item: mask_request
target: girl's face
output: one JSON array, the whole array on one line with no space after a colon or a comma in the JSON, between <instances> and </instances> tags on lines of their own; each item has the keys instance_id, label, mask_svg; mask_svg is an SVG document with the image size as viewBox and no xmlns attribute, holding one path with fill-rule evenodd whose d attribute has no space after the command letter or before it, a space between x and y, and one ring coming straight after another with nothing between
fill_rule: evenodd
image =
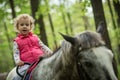
<instances>
[{"instance_id":1,"label":"girl's face","mask_svg":"<svg viewBox=\"0 0 120 80\"><path fill-rule=\"evenodd\" d=\"M18 27L17 28L21 34L26 35L30 32L31 28L30 20L27 18L21 18L18 22Z\"/></svg>"}]
</instances>

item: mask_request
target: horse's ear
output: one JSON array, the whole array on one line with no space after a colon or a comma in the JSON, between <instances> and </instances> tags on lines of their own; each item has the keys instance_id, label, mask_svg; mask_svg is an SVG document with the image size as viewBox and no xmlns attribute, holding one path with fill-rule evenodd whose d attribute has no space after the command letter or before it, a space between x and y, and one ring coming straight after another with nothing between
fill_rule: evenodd
<instances>
[{"instance_id":1,"label":"horse's ear","mask_svg":"<svg viewBox=\"0 0 120 80\"><path fill-rule=\"evenodd\" d=\"M104 23L105 22L101 21L98 26L97 31L99 33L102 35L104 34L105 30L104 31L105 27L104 29Z\"/></svg>"},{"instance_id":2,"label":"horse's ear","mask_svg":"<svg viewBox=\"0 0 120 80\"><path fill-rule=\"evenodd\" d=\"M59 32L65 40L69 42L73 45L75 44L75 38L70 36L65 35Z\"/></svg>"}]
</instances>

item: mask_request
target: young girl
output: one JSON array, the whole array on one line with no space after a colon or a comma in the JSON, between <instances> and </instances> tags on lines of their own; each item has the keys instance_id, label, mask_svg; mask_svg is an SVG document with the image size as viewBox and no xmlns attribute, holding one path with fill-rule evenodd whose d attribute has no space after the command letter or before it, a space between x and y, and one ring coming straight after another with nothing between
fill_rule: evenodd
<instances>
[{"instance_id":1,"label":"young girl","mask_svg":"<svg viewBox=\"0 0 120 80\"><path fill-rule=\"evenodd\" d=\"M14 40L13 46L14 58L15 62L17 66L20 66L19 70L21 74L24 74L26 69L28 69L29 66L23 65L26 63L30 63L30 64L34 63L34 62L39 60L40 57L44 55L46 56L50 56L52 53L52 52L47 46L43 44L41 40L34 34L33 35L32 31L34 27L34 20L30 15L26 14L22 14L18 16L15 20L14 24L15 28L18 33L18 35ZM21 80L21 77L17 76L14 80Z\"/></svg>"}]
</instances>

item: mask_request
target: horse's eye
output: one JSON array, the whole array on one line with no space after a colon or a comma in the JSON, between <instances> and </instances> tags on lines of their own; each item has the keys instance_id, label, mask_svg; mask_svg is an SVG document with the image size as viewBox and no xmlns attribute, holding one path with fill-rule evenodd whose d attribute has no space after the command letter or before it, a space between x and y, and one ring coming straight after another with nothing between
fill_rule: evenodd
<instances>
[{"instance_id":1,"label":"horse's eye","mask_svg":"<svg viewBox=\"0 0 120 80\"><path fill-rule=\"evenodd\" d=\"M82 47L79 47L79 51L83 50L82 49Z\"/></svg>"},{"instance_id":2,"label":"horse's eye","mask_svg":"<svg viewBox=\"0 0 120 80\"><path fill-rule=\"evenodd\" d=\"M80 61L79 63L78 61L78 65L81 65Z\"/></svg>"},{"instance_id":3,"label":"horse's eye","mask_svg":"<svg viewBox=\"0 0 120 80\"><path fill-rule=\"evenodd\" d=\"M85 62L85 64L84 62L85 66L90 67L92 67L92 63L90 62Z\"/></svg>"}]
</instances>

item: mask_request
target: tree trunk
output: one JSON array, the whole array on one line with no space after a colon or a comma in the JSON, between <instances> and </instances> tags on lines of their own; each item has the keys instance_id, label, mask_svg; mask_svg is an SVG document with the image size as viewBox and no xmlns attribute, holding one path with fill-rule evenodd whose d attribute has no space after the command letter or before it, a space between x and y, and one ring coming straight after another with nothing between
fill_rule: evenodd
<instances>
[{"instance_id":1,"label":"tree trunk","mask_svg":"<svg viewBox=\"0 0 120 80\"><path fill-rule=\"evenodd\" d=\"M8 42L8 44L10 52L9 52L12 56L12 60L15 67L15 64L13 54L13 49L11 45L11 40L9 35L7 26L6 25L5 21L3 21L4 25L4 30L5 28L6 35ZM9 67L8 66L8 68L9 68Z\"/></svg>"},{"instance_id":2,"label":"tree trunk","mask_svg":"<svg viewBox=\"0 0 120 80\"><path fill-rule=\"evenodd\" d=\"M115 21L113 15L112 6L111 8L110 0L107 0L107 1L109 8L112 20L113 26L114 29L118 28L117 27L115 23Z\"/></svg>"},{"instance_id":3,"label":"tree trunk","mask_svg":"<svg viewBox=\"0 0 120 80\"><path fill-rule=\"evenodd\" d=\"M73 27L72 29L73 26L71 16L69 12L67 12L67 16L69 21L71 34L73 35Z\"/></svg>"},{"instance_id":4,"label":"tree trunk","mask_svg":"<svg viewBox=\"0 0 120 80\"><path fill-rule=\"evenodd\" d=\"M118 57L118 61L120 65L120 35L119 37L120 33L120 1L118 0L113 0L113 3L114 7L117 17L117 21L118 29L117 27L118 31L117 29L118 39L118 53L119 51Z\"/></svg>"},{"instance_id":5,"label":"tree trunk","mask_svg":"<svg viewBox=\"0 0 120 80\"><path fill-rule=\"evenodd\" d=\"M30 0L31 8L31 12L34 19L36 20L36 19L35 15L36 17L35 13L38 11L39 1L40 0Z\"/></svg>"},{"instance_id":6,"label":"tree trunk","mask_svg":"<svg viewBox=\"0 0 120 80\"><path fill-rule=\"evenodd\" d=\"M14 0L9 0L10 6L12 11L12 15L13 19L17 16L16 15L14 7Z\"/></svg>"},{"instance_id":7,"label":"tree trunk","mask_svg":"<svg viewBox=\"0 0 120 80\"><path fill-rule=\"evenodd\" d=\"M52 21L50 13L48 13L49 20L52 32L53 38L55 45L55 50L57 48L57 44L56 37L53 24Z\"/></svg>"},{"instance_id":8,"label":"tree trunk","mask_svg":"<svg viewBox=\"0 0 120 80\"><path fill-rule=\"evenodd\" d=\"M43 15L41 14L39 14L39 16L38 21L35 16L37 15L35 14L38 10L39 5L41 1L39 3L39 0L30 0L31 8L32 15L35 20L35 23L38 24L39 24L40 36L41 40L45 43L45 45L49 46L48 45L46 34L44 23L43 19Z\"/></svg>"},{"instance_id":9,"label":"tree trunk","mask_svg":"<svg viewBox=\"0 0 120 80\"><path fill-rule=\"evenodd\" d=\"M67 23L65 19L65 15L63 11L62 13L62 17L65 27L66 34L69 34L68 31Z\"/></svg>"},{"instance_id":10,"label":"tree trunk","mask_svg":"<svg viewBox=\"0 0 120 80\"><path fill-rule=\"evenodd\" d=\"M65 16L63 8L65 8L64 5L64 3L60 0L59 0L61 12L64 25L65 25L65 30L66 34L69 34L68 29L66 18L66 16Z\"/></svg>"},{"instance_id":11,"label":"tree trunk","mask_svg":"<svg viewBox=\"0 0 120 80\"><path fill-rule=\"evenodd\" d=\"M38 20L37 20L39 25L40 35L41 35L41 39L45 44L45 45L49 46L47 40L46 32L44 23L43 19L43 15L41 13Z\"/></svg>"},{"instance_id":12,"label":"tree trunk","mask_svg":"<svg viewBox=\"0 0 120 80\"><path fill-rule=\"evenodd\" d=\"M102 33L102 36L105 42L107 47L112 50L110 39L108 33L107 26L104 14L103 10L102 1L103 0L91 0L91 2L93 9L94 17L96 28L97 29L99 24L100 24L101 21L102 23L103 28L104 26L104 33Z\"/></svg>"},{"instance_id":13,"label":"tree trunk","mask_svg":"<svg viewBox=\"0 0 120 80\"><path fill-rule=\"evenodd\" d=\"M47 1L48 0L45 0L45 1L47 8L49 21L52 32L53 39L55 46L54 50L55 48L56 50L58 46L57 45L56 37L53 24L51 14L50 16L49 9L49 5Z\"/></svg>"},{"instance_id":14,"label":"tree trunk","mask_svg":"<svg viewBox=\"0 0 120 80\"><path fill-rule=\"evenodd\" d=\"M102 0L91 0L91 2L93 9L94 17L96 28L96 29L100 27L99 26L103 27L104 28L101 35L102 35L102 36L105 41L107 47L112 50L110 39L108 33L107 26L105 18L102 4ZM114 71L117 77L117 75L118 74L116 62L114 58L113 63Z\"/></svg>"},{"instance_id":15,"label":"tree trunk","mask_svg":"<svg viewBox=\"0 0 120 80\"><path fill-rule=\"evenodd\" d=\"M11 50L12 50L12 47L10 43L11 43L10 37L8 33L8 29L5 22L4 20L4 27L6 34L6 35L8 42L9 48L11 52L10 51L11 55L13 54Z\"/></svg>"},{"instance_id":16,"label":"tree trunk","mask_svg":"<svg viewBox=\"0 0 120 80\"><path fill-rule=\"evenodd\" d=\"M118 26L120 29L120 1L118 0L113 0L113 3L115 11L117 15L117 20Z\"/></svg>"}]
</instances>

